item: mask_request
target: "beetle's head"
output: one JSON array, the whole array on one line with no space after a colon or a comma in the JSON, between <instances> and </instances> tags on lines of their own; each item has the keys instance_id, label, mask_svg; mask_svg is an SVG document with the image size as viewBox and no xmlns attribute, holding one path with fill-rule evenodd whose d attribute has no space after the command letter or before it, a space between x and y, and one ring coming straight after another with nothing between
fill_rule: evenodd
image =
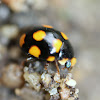
<instances>
[{"instance_id":1,"label":"beetle's head","mask_svg":"<svg viewBox=\"0 0 100 100\"><path fill-rule=\"evenodd\" d=\"M61 65L65 65L65 68L70 69L76 64L76 58L74 57L70 59L68 58L63 58L63 59L58 61Z\"/></svg>"}]
</instances>

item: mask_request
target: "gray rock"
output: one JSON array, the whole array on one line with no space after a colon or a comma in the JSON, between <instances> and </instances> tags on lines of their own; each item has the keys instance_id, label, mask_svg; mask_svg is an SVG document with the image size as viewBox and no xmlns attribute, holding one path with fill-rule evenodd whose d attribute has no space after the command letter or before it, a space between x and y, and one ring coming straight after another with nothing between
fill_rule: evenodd
<instances>
[{"instance_id":1,"label":"gray rock","mask_svg":"<svg viewBox=\"0 0 100 100\"><path fill-rule=\"evenodd\" d=\"M10 13L10 11L8 7L2 4L1 6L0 4L0 24L5 22L9 17Z\"/></svg>"}]
</instances>

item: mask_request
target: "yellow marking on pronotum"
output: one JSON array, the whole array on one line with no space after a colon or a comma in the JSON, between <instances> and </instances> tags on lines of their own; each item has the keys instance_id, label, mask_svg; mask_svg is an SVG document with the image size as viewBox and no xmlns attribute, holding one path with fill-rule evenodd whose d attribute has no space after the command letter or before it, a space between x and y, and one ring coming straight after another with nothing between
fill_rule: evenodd
<instances>
[{"instance_id":1,"label":"yellow marking on pronotum","mask_svg":"<svg viewBox=\"0 0 100 100\"><path fill-rule=\"evenodd\" d=\"M66 40L68 40L68 38L62 31L61 33L62 37Z\"/></svg>"},{"instance_id":2,"label":"yellow marking on pronotum","mask_svg":"<svg viewBox=\"0 0 100 100\"><path fill-rule=\"evenodd\" d=\"M46 33L44 31L40 30L38 31L33 33L33 39L37 41L39 41L43 40L46 35Z\"/></svg>"},{"instance_id":3,"label":"yellow marking on pronotum","mask_svg":"<svg viewBox=\"0 0 100 100\"><path fill-rule=\"evenodd\" d=\"M55 39L53 42L53 46L55 49L57 54L59 52L62 45L62 41L59 39Z\"/></svg>"},{"instance_id":4,"label":"yellow marking on pronotum","mask_svg":"<svg viewBox=\"0 0 100 100\"><path fill-rule=\"evenodd\" d=\"M66 61L67 63L68 58L63 58L63 59L58 61L61 65L65 65Z\"/></svg>"},{"instance_id":5,"label":"yellow marking on pronotum","mask_svg":"<svg viewBox=\"0 0 100 100\"><path fill-rule=\"evenodd\" d=\"M43 27L50 28L54 28L52 26L48 25L43 25Z\"/></svg>"},{"instance_id":6,"label":"yellow marking on pronotum","mask_svg":"<svg viewBox=\"0 0 100 100\"><path fill-rule=\"evenodd\" d=\"M33 46L29 49L29 54L33 55L33 56L38 58L41 53L41 50L39 49L40 48L35 45Z\"/></svg>"},{"instance_id":7,"label":"yellow marking on pronotum","mask_svg":"<svg viewBox=\"0 0 100 100\"><path fill-rule=\"evenodd\" d=\"M23 34L20 39L19 44L21 48L25 42L25 40L26 34Z\"/></svg>"},{"instance_id":8,"label":"yellow marking on pronotum","mask_svg":"<svg viewBox=\"0 0 100 100\"><path fill-rule=\"evenodd\" d=\"M47 59L47 61L54 61L55 59L55 57L53 56L49 56Z\"/></svg>"},{"instance_id":9,"label":"yellow marking on pronotum","mask_svg":"<svg viewBox=\"0 0 100 100\"><path fill-rule=\"evenodd\" d=\"M74 66L75 65L77 61L75 57L74 56L71 60L71 66Z\"/></svg>"}]
</instances>

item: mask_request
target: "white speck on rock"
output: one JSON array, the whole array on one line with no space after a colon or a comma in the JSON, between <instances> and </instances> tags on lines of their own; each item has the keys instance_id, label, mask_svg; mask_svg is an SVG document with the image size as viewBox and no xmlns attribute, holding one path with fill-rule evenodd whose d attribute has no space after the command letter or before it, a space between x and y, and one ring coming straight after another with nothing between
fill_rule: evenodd
<instances>
[{"instance_id":1,"label":"white speck on rock","mask_svg":"<svg viewBox=\"0 0 100 100\"><path fill-rule=\"evenodd\" d=\"M68 80L70 81L66 81L66 83L68 86L75 87L76 85L76 81L72 79Z\"/></svg>"},{"instance_id":2,"label":"white speck on rock","mask_svg":"<svg viewBox=\"0 0 100 100\"><path fill-rule=\"evenodd\" d=\"M57 93L57 88L53 88L53 89L49 91L50 95L58 94Z\"/></svg>"}]
</instances>

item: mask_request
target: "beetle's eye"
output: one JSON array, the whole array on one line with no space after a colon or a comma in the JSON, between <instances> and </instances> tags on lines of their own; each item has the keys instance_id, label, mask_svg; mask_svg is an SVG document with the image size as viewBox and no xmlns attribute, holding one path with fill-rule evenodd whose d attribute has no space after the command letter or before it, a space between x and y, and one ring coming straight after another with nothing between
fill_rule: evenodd
<instances>
[{"instance_id":1,"label":"beetle's eye","mask_svg":"<svg viewBox=\"0 0 100 100\"><path fill-rule=\"evenodd\" d=\"M71 64L70 60L69 59L66 63L66 67L69 68L70 68Z\"/></svg>"}]
</instances>

